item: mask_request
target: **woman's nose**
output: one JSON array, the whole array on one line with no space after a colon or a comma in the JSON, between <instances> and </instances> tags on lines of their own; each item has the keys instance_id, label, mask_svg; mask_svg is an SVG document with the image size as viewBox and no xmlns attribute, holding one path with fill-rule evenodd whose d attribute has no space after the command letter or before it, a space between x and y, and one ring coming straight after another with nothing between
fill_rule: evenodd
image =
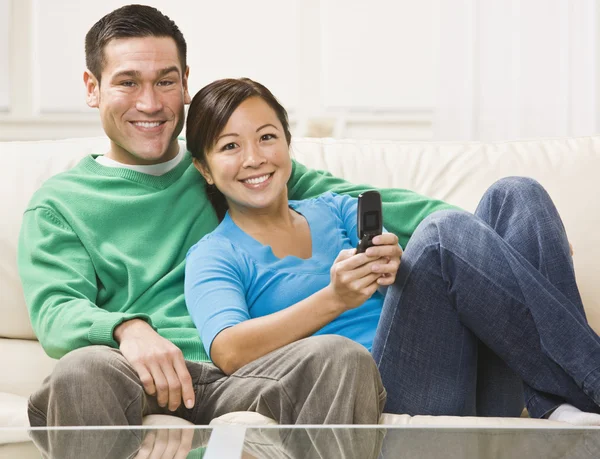
<instances>
[{"instance_id":1,"label":"woman's nose","mask_svg":"<svg viewBox=\"0 0 600 459\"><path fill-rule=\"evenodd\" d=\"M260 149L256 144L253 143L248 145L245 149L244 167L256 167L264 163L266 160Z\"/></svg>"}]
</instances>

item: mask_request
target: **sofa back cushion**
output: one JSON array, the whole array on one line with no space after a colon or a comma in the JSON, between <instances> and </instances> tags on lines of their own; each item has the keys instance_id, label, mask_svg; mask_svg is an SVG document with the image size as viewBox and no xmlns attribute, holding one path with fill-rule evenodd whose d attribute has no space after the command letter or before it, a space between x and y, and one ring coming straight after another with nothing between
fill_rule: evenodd
<instances>
[{"instance_id":1,"label":"sofa back cushion","mask_svg":"<svg viewBox=\"0 0 600 459\"><path fill-rule=\"evenodd\" d=\"M588 319L593 328L600 333L600 284L597 279L600 248L597 232L600 227L600 188L597 184L600 167L600 136L588 137L490 143L470 142L399 142L332 140L324 139L300 140L292 148L297 160L310 167L327 170L352 182L370 183L379 187L396 187L409 189L459 206L468 211L474 211L484 191L498 179L510 176L529 176L539 181L551 195L564 222L568 237L575 250L574 262L577 279Z\"/></svg>"},{"instance_id":2,"label":"sofa back cushion","mask_svg":"<svg viewBox=\"0 0 600 459\"><path fill-rule=\"evenodd\" d=\"M0 142L0 159L4 165L0 171L0 194L3 198L2 223L0 227L0 318L0 337L30 339L36 339L30 324L25 305L16 262L17 245L22 215L31 197L44 181L57 173L70 169L84 156L91 153L105 153L109 147L108 138L96 138L74 139L55 141L18 142Z\"/></svg>"},{"instance_id":3,"label":"sofa back cushion","mask_svg":"<svg viewBox=\"0 0 600 459\"><path fill-rule=\"evenodd\" d=\"M576 273L589 320L594 328L600 331L600 288L595 278L597 261L600 257L600 246L597 242L596 230L600 225L599 191L596 185L596 171L600 171L600 137L588 137L495 143L450 143L365 141L318 139L296 139L292 146L292 154L297 160L310 167L327 170L352 182L368 183L378 187L396 187L405 188L455 204L472 212L486 188L499 178L515 175L530 176L540 181L551 194L563 218L570 239L574 246ZM16 265L16 250L22 213L35 190L49 177L74 166L85 154L106 152L109 146L107 138L83 138L57 141L0 143L0 156L5 163L0 173L0 188L3 198L2 224L0 228L0 318L0 337L35 339L26 311Z\"/></svg>"}]
</instances>

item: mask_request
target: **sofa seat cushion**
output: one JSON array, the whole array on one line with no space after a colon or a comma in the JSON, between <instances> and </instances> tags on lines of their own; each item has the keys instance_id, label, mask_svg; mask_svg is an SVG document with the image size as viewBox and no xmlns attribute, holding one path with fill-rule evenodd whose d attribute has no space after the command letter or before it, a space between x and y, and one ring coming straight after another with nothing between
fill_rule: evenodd
<instances>
[{"instance_id":1,"label":"sofa seat cushion","mask_svg":"<svg viewBox=\"0 0 600 459\"><path fill-rule=\"evenodd\" d=\"M414 416L406 415L397 415L385 413L380 417L380 425L397 426L408 426L439 427L466 428L470 427L481 428L487 427L492 428L563 428L570 426L569 424L542 419L522 418L491 417L447 416L434 416L418 415Z\"/></svg>"},{"instance_id":2,"label":"sofa seat cushion","mask_svg":"<svg viewBox=\"0 0 600 459\"><path fill-rule=\"evenodd\" d=\"M29 427L29 422L27 415L27 398L25 397L9 393L0 392L0 444L27 442L30 440L26 431L16 430L4 430L2 428Z\"/></svg>"},{"instance_id":3,"label":"sofa seat cushion","mask_svg":"<svg viewBox=\"0 0 600 459\"><path fill-rule=\"evenodd\" d=\"M210 423L211 426L224 425L237 425L254 426L277 425L276 421L272 419L255 412L231 412L214 419Z\"/></svg>"},{"instance_id":4,"label":"sofa seat cushion","mask_svg":"<svg viewBox=\"0 0 600 459\"><path fill-rule=\"evenodd\" d=\"M10 339L0 338L0 367L2 370L2 376L0 379L0 393L5 392L27 397L39 388L44 380L53 370L58 360L48 357L38 341L22 339Z\"/></svg>"}]
</instances>

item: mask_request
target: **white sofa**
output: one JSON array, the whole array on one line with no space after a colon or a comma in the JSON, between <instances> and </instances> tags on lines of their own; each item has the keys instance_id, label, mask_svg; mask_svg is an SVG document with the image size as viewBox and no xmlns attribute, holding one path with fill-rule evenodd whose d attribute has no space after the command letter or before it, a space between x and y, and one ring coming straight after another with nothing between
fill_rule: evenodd
<instances>
[{"instance_id":1,"label":"white sofa","mask_svg":"<svg viewBox=\"0 0 600 459\"><path fill-rule=\"evenodd\" d=\"M445 143L364 141L321 139L296 139L293 144L293 154L296 159L310 167L327 170L350 181L367 183L380 187L401 187L439 198L472 211L486 188L499 178L513 175L530 176L541 182L550 193L563 217L570 240L574 247L576 272L589 320L596 330L600 330L600 284L596 279L600 248L598 232L600 225L600 193L597 183L597 173L600 169L600 137L585 137L492 143ZM16 265L16 254L21 215L33 192L49 177L71 167L87 154L107 152L107 138L81 138L57 141L0 143L0 157L4 165L0 172L0 186L2 201L0 236L0 418L0 426L27 426L26 399L52 370L55 361L46 356L32 331L24 302ZM454 425L465 424L510 426L538 425L549 422L523 418L513 419L488 419L384 415L382 423L403 424ZM214 422L268 422L268 420L252 413L234 413ZM148 418L147 423L178 422L172 417ZM0 442L11 441L10 433L0 438Z\"/></svg>"}]
</instances>

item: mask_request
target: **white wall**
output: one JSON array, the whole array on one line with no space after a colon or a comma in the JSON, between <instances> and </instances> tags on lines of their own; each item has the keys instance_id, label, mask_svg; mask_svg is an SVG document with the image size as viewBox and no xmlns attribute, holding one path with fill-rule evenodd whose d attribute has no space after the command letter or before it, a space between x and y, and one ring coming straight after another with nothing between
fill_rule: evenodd
<instances>
[{"instance_id":1,"label":"white wall","mask_svg":"<svg viewBox=\"0 0 600 459\"><path fill-rule=\"evenodd\" d=\"M9 46L10 28L9 24L10 4L9 0L0 0L0 112L8 111L10 103L9 90L9 75L8 71L9 65Z\"/></svg>"},{"instance_id":2,"label":"white wall","mask_svg":"<svg viewBox=\"0 0 600 459\"><path fill-rule=\"evenodd\" d=\"M568 136L584 136L600 132L600 114L598 100L599 67L598 50L600 9L597 0L455 0L441 3L440 15L443 40L440 47L439 84L435 107L434 138L440 140L480 140L489 141L522 138Z\"/></svg>"},{"instance_id":3,"label":"white wall","mask_svg":"<svg viewBox=\"0 0 600 459\"><path fill-rule=\"evenodd\" d=\"M552 135L585 135L600 132L600 29L600 8L591 0L372 0L199 0L146 0L176 21L183 31L189 46L190 88L193 93L212 80L224 77L250 76L267 85L289 110L294 135L397 139L404 140L483 140ZM85 105L82 75L84 68L83 42L86 31L103 15L127 2L120 0L89 1L79 0L0 0L0 140L56 138L102 134L97 113ZM548 66L547 79L536 61Z\"/></svg>"},{"instance_id":4,"label":"white wall","mask_svg":"<svg viewBox=\"0 0 600 459\"><path fill-rule=\"evenodd\" d=\"M190 86L192 93L216 78L248 76L266 84L290 111L294 135L324 135L410 139L430 138L436 58L436 15L439 0L373 0L367 3L361 0L234 0L189 2L184 0L147 1L172 18L180 26L188 42L188 59L191 71ZM0 14L10 7L11 30L0 26L2 44L11 43L7 65L2 65L2 47L0 47L0 83L9 78L11 84L0 84L11 95L9 104L0 92L0 108L6 104L8 113L0 113L0 140L46 138L93 135L101 133L97 113L85 105L82 78L84 67L83 41L86 31L103 15L126 2L115 0L92 2L81 0L0 0Z\"/></svg>"}]
</instances>

